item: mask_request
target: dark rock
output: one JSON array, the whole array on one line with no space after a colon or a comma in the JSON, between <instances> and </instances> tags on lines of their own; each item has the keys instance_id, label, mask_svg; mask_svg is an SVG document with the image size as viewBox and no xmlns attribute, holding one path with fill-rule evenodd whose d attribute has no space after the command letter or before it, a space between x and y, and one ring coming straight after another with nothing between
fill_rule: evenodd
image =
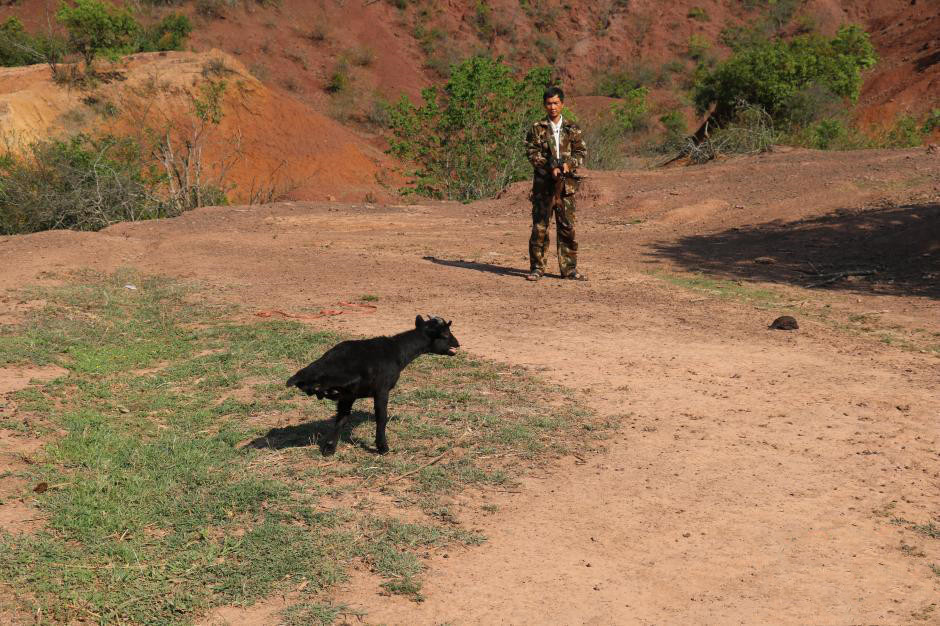
<instances>
[{"instance_id":1,"label":"dark rock","mask_svg":"<svg viewBox=\"0 0 940 626\"><path fill-rule=\"evenodd\" d=\"M794 317L786 315L785 316L781 316L774 320L769 327L770 329L787 330L795 330L799 328L797 321Z\"/></svg>"}]
</instances>

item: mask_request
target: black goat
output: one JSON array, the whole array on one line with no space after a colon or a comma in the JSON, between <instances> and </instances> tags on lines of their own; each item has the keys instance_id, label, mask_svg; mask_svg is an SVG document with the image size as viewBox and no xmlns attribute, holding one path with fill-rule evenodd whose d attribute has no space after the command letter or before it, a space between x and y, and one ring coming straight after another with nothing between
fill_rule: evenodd
<instances>
[{"instance_id":1,"label":"black goat","mask_svg":"<svg viewBox=\"0 0 940 626\"><path fill-rule=\"evenodd\" d=\"M422 354L455 355L460 344L450 331L451 322L434 316L424 320L419 314L415 321L415 328L390 337L385 336L362 340L344 341L331 348L318 359L292 376L287 382L288 387L295 386L307 394L337 401L337 410L332 433L322 447L324 455L335 453L340 431L356 399L373 397L376 422L376 449L383 454L389 451L386 434L388 396L390 391L396 385L401 372L409 363Z\"/></svg>"}]
</instances>

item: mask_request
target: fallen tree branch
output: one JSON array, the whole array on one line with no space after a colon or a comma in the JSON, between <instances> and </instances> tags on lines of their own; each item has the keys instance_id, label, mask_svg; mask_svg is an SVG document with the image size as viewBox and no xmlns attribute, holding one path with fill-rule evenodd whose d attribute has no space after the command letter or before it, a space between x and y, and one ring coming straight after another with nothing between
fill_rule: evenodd
<instances>
[{"instance_id":1,"label":"fallen tree branch","mask_svg":"<svg viewBox=\"0 0 940 626\"><path fill-rule=\"evenodd\" d=\"M807 288L812 288L832 283L851 276L866 276L876 274L878 270L871 269L863 270L851 270L821 275L819 277L823 277L823 280L813 283L807 285Z\"/></svg>"}]
</instances>

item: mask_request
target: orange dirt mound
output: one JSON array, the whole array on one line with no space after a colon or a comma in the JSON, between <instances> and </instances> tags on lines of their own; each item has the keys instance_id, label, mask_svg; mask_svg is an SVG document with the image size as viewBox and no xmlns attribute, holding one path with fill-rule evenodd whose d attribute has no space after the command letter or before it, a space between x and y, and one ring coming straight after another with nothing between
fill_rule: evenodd
<instances>
[{"instance_id":1,"label":"orange dirt mound","mask_svg":"<svg viewBox=\"0 0 940 626\"><path fill-rule=\"evenodd\" d=\"M360 201L367 196L386 199L391 195L382 185L397 182L388 173L393 161L348 129L290 96L274 93L247 71L239 61L217 50L200 53L151 53L132 55L108 70L121 73L119 79L82 89L54 84L46 66L0 69L0 131L8 142L21 144L45 137L106 128L108 132L140 132L145 125L158 130L168 124L176 134L186 135L193 122L192 98L200 95L200 86L209 78L226 81L221 124L207 135L205 163L212 170L224 159L230 163L227 179L234 187L231 200L244 202L261 189L272 187L281 195L311 199L335 198ZM105 102L117 108L116 119L100 113Z\"/></svg>"}]
</instances>

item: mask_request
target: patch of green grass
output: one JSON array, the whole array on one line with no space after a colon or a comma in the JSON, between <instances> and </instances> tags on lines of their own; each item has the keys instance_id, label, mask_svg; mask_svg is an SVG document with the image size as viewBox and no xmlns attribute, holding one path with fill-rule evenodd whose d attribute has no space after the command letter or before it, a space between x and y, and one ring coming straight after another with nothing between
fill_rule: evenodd
<instances>
[{"instance_id":1,"label":"patch of green grass","mask_svg":"<svg viewBox=\"0 0 940 626\"><path fill-rule=\"evenodd\" d=\"M475 545L484 539L461 528L445 502L463 487L505 484L521 462L534 463L583 439L592 415L575 407L571 398L518 371L466 357L422 357L407 370L392 397L391 453L382 457L371 452L374 434L370 402L354 408L363 417L351 426L335 458L325 465L311 437L279 450L243 448L240 443L265 434L275 425L330 419L335 407L284 388L282 380L341 339L298 323L281 321L232 322L233 307L206 305L205 297L185 285L124 271L112 276L81 274L62 287L25 290L20 296L47 304L0 339L0 364L61 365L69 375L16 392L19 425L52 438L21 478L51 485L44 494L31 494L48 524L31 535L0 534L0 583L14 589L23 608L55 622L142 623L188 623L213 606L250 603L274 591L305 585L299 604L283 614L287 623L328 623L345 609L323 604L323 591L341 579L350 560L363 560L385 581L384 590L420 600L423 550L455 543ZM334 499L364 492L386 494L426 515L426 523L407 523L339 505ZM589 438L602 438L607 426L599 425Z\"/></svg>"},{"instance_id":2,"label":"patch of green grass","mask_svg":"<svg viewBox=\"0 0 940 626\"><path fill-rule=\"evenodd\" d=\"M370 294L365 294L360 297L361 302L362 301L367 302L375 302L379 301L379 296Z\"/></svg>"},{"instance_id":3,"label":"patch of green grass","mask_svg":"<svg viewBox=\"0 0 940 626\"><path fill-rule=\"evenodd\" d=\"M753 287L741 281L722 280L710 277L703 273L691 275L678 275L661 272L653 272L652 275L670 284L715 296L721 298L755 303L759 305L775 305L781 297L775 292L764 288Z\"/></svg>"}]
</instances>

